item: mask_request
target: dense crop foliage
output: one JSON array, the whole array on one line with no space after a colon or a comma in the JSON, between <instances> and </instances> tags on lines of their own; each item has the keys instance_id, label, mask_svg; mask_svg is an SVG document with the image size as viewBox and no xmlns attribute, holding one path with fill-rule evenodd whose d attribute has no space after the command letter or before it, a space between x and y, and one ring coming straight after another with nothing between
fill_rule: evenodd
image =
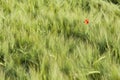
<instances>
[{"instance_id":1,"label":"dense crop foliage","mask_svg":"<svg viewBox=\"0 0 120 80\"><path fill-rule=\"evenodd\" d=\"M120 80L120 0L0 0L0 80ZM86 25L84 22L85 20L89 21Z\"/></svg>"}]
</instances>

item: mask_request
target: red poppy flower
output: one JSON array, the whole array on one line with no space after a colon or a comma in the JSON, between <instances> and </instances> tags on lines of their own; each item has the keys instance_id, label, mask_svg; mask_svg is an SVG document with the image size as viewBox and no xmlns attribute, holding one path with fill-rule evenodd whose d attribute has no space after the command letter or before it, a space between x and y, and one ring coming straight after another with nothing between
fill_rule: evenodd
<instances>
[{"instance_id":1,"label":"red poppy flower","mask_svg":"<svg viewBox=\"0 0 120 80\"><path fill-rule=\"evenodd\" d=\"M87 19L85 19L84 23L87 24L89 24L89 20Z\"/></svg>"}]
</instances>

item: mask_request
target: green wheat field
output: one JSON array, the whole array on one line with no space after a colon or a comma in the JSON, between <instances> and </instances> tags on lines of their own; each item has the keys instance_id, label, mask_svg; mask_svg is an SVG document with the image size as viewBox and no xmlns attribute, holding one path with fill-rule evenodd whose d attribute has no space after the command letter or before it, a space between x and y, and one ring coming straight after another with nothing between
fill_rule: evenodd
<instances>
[{"instance_id":1,"label":"green wheat field","mask_svg":"<svg viewBox=\"0 0 120 80\"><path fill-rule=\"evenodd\" d=\"M0 0L0 80L120 80L120 0ZM89 23L85 25L84 21L88 19Z\"/></svg>"}]
</instances>

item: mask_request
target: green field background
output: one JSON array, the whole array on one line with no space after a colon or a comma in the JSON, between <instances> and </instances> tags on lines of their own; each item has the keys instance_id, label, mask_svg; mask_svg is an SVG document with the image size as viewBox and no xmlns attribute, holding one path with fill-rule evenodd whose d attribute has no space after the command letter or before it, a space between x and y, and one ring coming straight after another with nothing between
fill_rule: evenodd
<instances>
[{"instance_id":1,"label":"green field background","mask_svg":"<svg viewBox=\"0 0 120 80\"><path fill-rule=\"evenodd\" d=\"M0 80L120 80L120 0L0 0ZM85 25L84 20L88 19L89 23Z\"/></svg>"}]
</instances>

